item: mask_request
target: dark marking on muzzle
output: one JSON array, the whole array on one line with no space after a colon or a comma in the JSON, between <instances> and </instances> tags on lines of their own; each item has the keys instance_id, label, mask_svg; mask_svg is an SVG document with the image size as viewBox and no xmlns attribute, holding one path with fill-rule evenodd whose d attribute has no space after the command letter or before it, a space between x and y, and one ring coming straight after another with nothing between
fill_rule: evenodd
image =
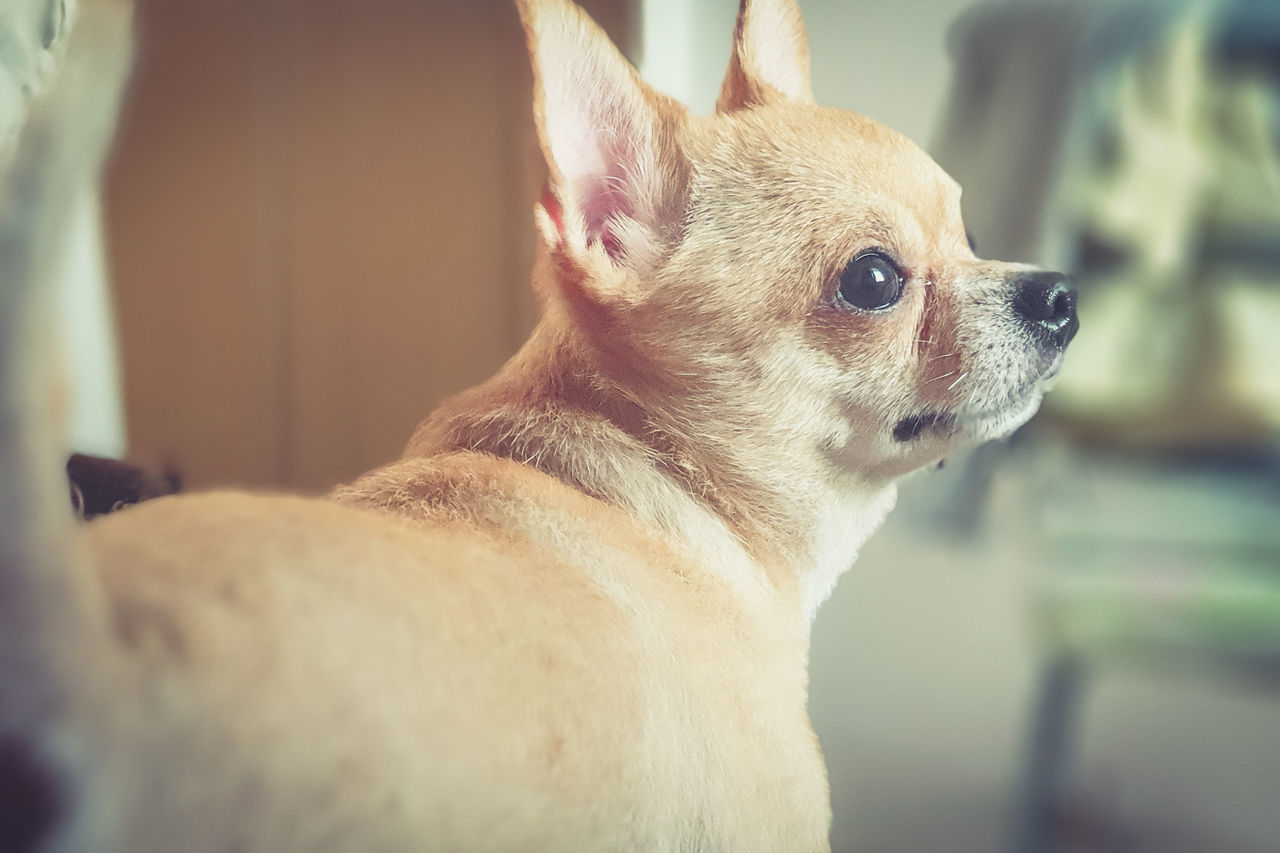
<instances>
[{"instance_id":1,"label":"dark marking on muzzle","mask_svg":"<svg viewBox=\"0 0 1280 853\"><path fill-rule=\"evenodd\" d=\"M63 793L52 770L29 743L13 735L0 734L0 849L9 853L34 853L42 849L57 826L64 810Z\"/></svg>"},{"instance_id":2,"label":"dark marking on muzzle","mask_svg":"<svg viewBox=\"0 0 1280 853\"><path fill-rule=\"evenodd\" d=\"M920 436L924 430L940 426L946 428L954 427L955 419L955 414L932 411L928 411L906 417L900 420L893 429L893 437L895 441L902 442L912 441Z\"/></svg>"}]
</instances>

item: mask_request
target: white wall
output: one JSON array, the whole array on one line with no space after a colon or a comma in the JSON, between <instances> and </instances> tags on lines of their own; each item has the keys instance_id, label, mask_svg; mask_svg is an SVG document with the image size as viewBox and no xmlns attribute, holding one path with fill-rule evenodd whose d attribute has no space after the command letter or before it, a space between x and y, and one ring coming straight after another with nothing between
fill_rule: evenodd
<instances>
[{"instance_id":1,"label":"white wall","mask_svg":"<svg viewBox=\"0 0 1280 853\"><path fill-rule=\"evenodd\" d=\"M865 0L800 0L810 40L814 94L821 103L858 111L889 125L924 145L929 140L945 94L950 70L943 42L951 20L973 0L896 0L882 3ZM736 0L642 0L641 72L651 83L702 113L711 111L726 64L737 6Z\"/></svg>"}]
</instances>

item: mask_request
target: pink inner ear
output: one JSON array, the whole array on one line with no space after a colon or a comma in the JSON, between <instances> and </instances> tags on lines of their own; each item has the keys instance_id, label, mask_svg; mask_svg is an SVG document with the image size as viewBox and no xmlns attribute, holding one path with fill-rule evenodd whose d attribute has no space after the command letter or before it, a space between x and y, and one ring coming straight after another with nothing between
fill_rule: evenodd
<instances>
[{"instance_id":1,"label":"pink inner ear","mask_svg":"<svg viewBox=\"0 0 1280 853\"><path fill-rule=\"evenodd\" d=\"M634 197L639 188L633 185L637 176L645 170L638 169L635 140L631 139L636 130L621 104L587 100L569 121L548 127L553 149L567 186L568 196L565 200L581 214L585 229L586 245L600 244L613 261L622 260L624 251L615 227L619 219L634 218L637 213ZM604 92L593 91L592 96L603 99Z\"/></svg>"},{"instance_id":2,"label":"pink inner ear","mask_svg":"<svg viewBox=\"0 0 1280 853\"><path fill-rule=\"evenodd\" d=\"M541 205L547 214L555 228L557 236L563 241L565 234L565 226L562 207L548 184L544 189L540 201Z\"/></svg>"},{"instance_id":3,"label":"pink inner ear","mask_svg":"<svg viewBox=\"0 0 1280 853\"><path fill-rule=\"evenodd\" d=\"M616 261L621 259L623 252L621 243L610 227L610 218L620 207L625 205L625 197L610 199L600 198L606 193L616 197L621 195L615 190L610 190L605 183L606 189L586 194L588 198L601 202L594 207L588 207L583 212L588 234L588 245L596 243L601 244L610 258ZM566 235L566 229L563 208L549 186L544 189L540 202L551 221L559 238L563 241ZM610 201L617 201L609 205Z\"/></svg>"},{"instance_id":4,"label":"pink inner ear","mask_svg":"<svg viewBox=\"0 0 1280 853\"><path fill-rule=\"evenodd\" d=\"M581 181L582 186L579 197L587 234L588 245L599 243L614 262L621 260L623 253L621 242L613 228L617 218L631 216L634 212L628 198L619 186L622 177L605 176L588 178Z\"/></svg>"}]
</instances>

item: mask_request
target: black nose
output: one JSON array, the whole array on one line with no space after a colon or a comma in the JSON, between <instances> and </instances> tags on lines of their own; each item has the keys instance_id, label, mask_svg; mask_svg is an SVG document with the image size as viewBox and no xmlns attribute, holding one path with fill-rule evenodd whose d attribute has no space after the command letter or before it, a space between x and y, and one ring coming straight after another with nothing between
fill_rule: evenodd
<instances>
[{"instance_id":1,"label":"black nose","mask_svg":"<svg viewBox=\"0 0 1280 853\"><path fill-rule=\"evenodd\" d=\"M1018 281L1012 300L1013 309L1034 331L1059 349L1064 349L1078 331L1079 323L1076 312L1077 292L1068 286L1070 279L1057 272L1041 272L1025 276Z\"/></svg>"}]
</instances>

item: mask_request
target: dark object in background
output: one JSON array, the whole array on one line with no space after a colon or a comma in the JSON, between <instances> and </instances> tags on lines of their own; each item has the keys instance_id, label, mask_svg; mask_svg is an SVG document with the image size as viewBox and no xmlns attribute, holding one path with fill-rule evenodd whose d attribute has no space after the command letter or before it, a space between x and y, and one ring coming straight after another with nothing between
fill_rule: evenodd
<instances>
[{"instance_id":1,"label":"dark object in background","mask_svg":"<svg viewBox=\"0 0 1280 853\"><path fill-rule=\"evenodd\" d=\"M73 508L80 517L87 519L114 511L142 501L175 493L181 490L181 479L174 473L155 475L137 466L115 459L78 454L74 454L68 459L67 468Z\"/></svg>"}]
</instances>

